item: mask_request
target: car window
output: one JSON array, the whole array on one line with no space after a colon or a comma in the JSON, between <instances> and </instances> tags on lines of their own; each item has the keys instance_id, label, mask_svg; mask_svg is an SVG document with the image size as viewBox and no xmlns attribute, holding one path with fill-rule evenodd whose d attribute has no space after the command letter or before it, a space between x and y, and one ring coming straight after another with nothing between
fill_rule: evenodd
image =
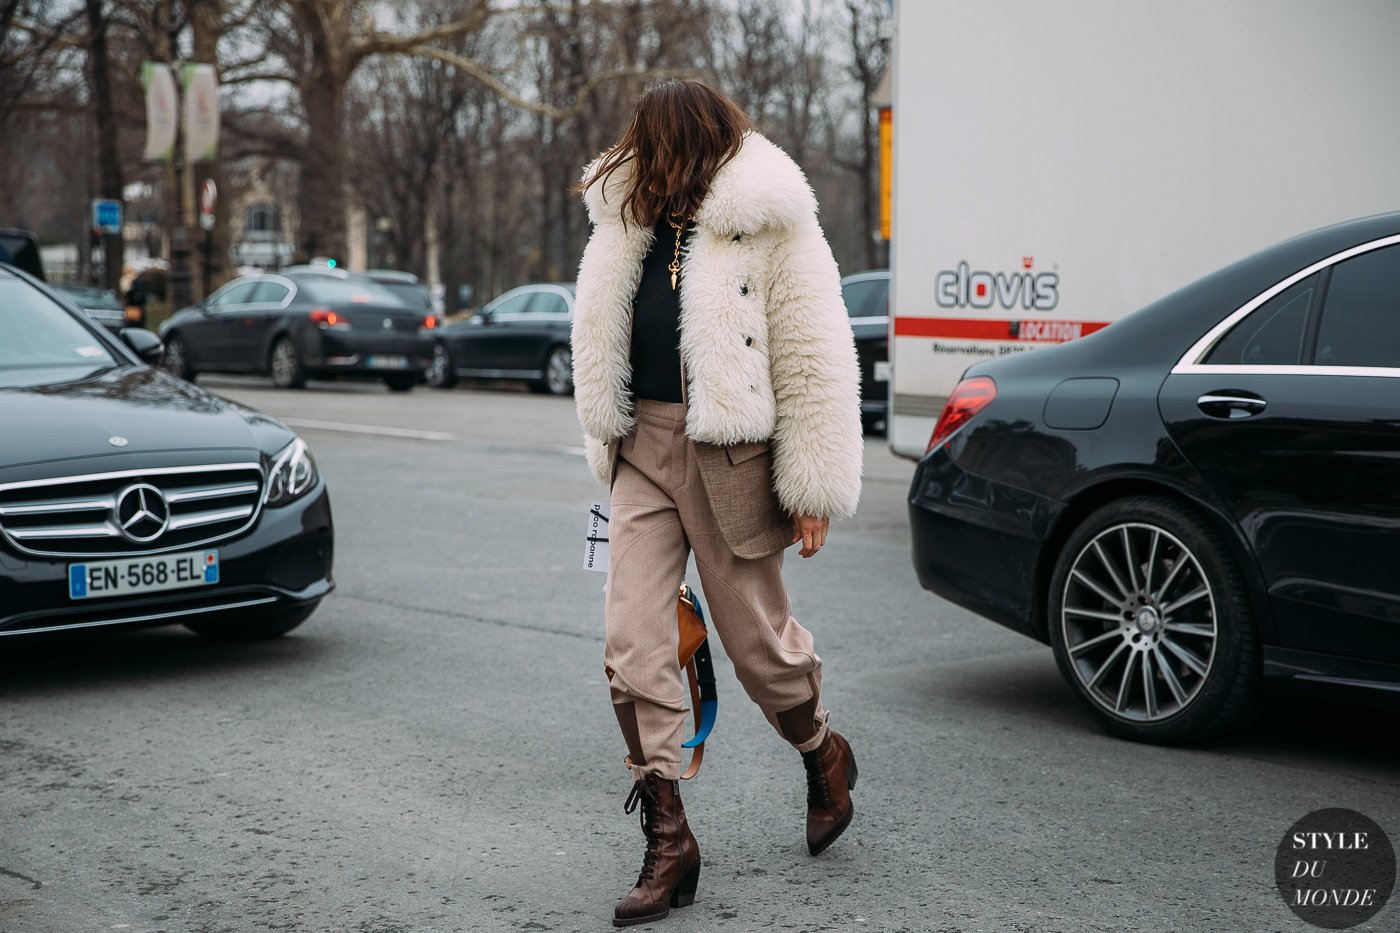
<instances>
[{"instance_id":1,"label":"car window","mask_svg":"<svg viewBox=\"0 0 1400 933\"><path fill-rule=\"evenodd\" d=\"M429 310L432 306L430 293L425 285L415 282L381 281L376 283L397 295L404 304L411 307Z\"/></svg>"},{"instance_id":2,"label":"car window","mask_svg":"<svg viewBox=\"0 0 1400 933\"><path fill-rule=\"evenodd\" d=\"M1400 245L1371 251L1336 264L1333 268L1327 291L1318 337L1315 361L1318 365L1390 367L1400 367Z\"/></svg>"},{"instance_id":3,"label":"car window","mask_svg":"<svg viewBox=\"0 0 1400 933\"><path fill-rule=\"evenodd\" d=\"M98 370L118 365L118 361L99 339L62 306L23 281L11 278L0 278L0 387L27 386L75 380Z\"/></svg>"},{"instance_id":4,"label":"car window","mask_svg":"<svg viewBox=\"0 0 1400 933\"><path fill-rule=\"evenodd\" d=\"M880 280L862 280L842 285L842 295L850 317L858 317L875 316L884 313L884 309L877 305L876 299L880 284Z\"/></svg>"},{"instance_id":5,"label":"car window","mask_svg":"<svg viewBox=\"0 0 1400 933\"><path fill-rule=\"evenodd\" d=\"M1297 365L1303 362L1307 337L1317 302L1319 275L1313 275L1302 280L1270 299L1239 322L1211 350L1202 362L1219 365Z\"/></svg>"},{"instance_id":6,"label":"car window","mask_svg":"<svg viewBox=\"0 0 1400 933\"><path fill-rule=\"evenodd\" d=\"M307 275L296 279L299 288L309 296L312 301L333 307L360 304L367 304L392 307L409 307L398 295L381 285L366 278L353 278L343 279L326 276Z\"/></svg>"},{"instance_id":7,"label":"car window","mask_svg":"<svg viewBox=\"0 0 1400 933\"><path fill-rule=\"evenodd\" d=\"M214 308L223 308L231 305L248 303L251 299L252 292L257 286L258 282L248 282L244 283L235 283L214 297L210 303Z\"/></svg>"},{"instance_id":8,"label":"car window","mask_svg":"<svg viewBox=\"0 0 1400 933\"><path fill-rule=\"evenodd\" d=\"M531 292L524 292L507 297L492 309L492 317L499 317L503 315L517 316L526 312L528 306L535 293Z\"/></svg>"},{"instance_id":9,"label":"car window","mask_svg":"<svg viewBox=\"0 0 1400 933\"><path fill-rule=\"evenodd\" d=\"M568 306L566 300L560 295L554 292L543 291L535 293L534 300L530 305L528 310L532 314L568 314Z\"/></svg>"},{"instance_id":10,"label":"car window","mask_svg":"<svg viewBox=\"0 0 1400 933\"><path fill-rule=\"evenodd\" d=\"M871 316L888 316L888 307L890 284L890 279L883 278L878 281L878 288L875 290L869 312Z\"/></svg>"},{"instance_id":11,"label":"car window","mask_svg":"<svg viewBox=\"0 0 1400 933\"><path fill-rule=\"evenodd\" d=\"M54 289L67 297L81 307L87 309L99 308L111 310L121 310L122 306L117 299L110 291L96 287L55 284Z\"/></svg>"},{"instance_id":12,"label":"car window","mask_svg":"<svg viewBox=\"0 0 1400 933\"><path fill-rule=\"evenodd\" d=\"M256 303L266 303L279 304L286 299L290 291L286 285L272 281L264 281L257 284L252 296L249 300Z\"/></svg>"}]
</instances>

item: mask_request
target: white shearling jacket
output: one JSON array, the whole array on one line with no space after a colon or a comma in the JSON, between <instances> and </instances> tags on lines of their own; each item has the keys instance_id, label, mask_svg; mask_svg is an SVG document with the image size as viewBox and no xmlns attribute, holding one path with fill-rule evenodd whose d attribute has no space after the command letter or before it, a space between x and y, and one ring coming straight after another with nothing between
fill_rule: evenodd
<instances>
[{"instance_id":1,"label":"white shearling jacket","mask_svg":"<svg viewBox=\"0 0 1400 933\"><path fill-rule=\"evenodd\" d=\"M680 285L680 345L688 398L686 435L693 440L723 445L770 440L773 484L780 505L790 513L842 518L854 514L860 491L863 452L857 356L834 259L816 218L817 202L799 167L779 148L757 133L747 133L739 153L718 171L694 220L694 229L682 258ZM620 211L632 167L629 162L585 192L585 200L594 228L579 267L572 337L575 396L590 468L601 483L610 483L618 441L632 428L630 350L633 304L653 230L621 218Z\"/></svg>"}]
</instances>

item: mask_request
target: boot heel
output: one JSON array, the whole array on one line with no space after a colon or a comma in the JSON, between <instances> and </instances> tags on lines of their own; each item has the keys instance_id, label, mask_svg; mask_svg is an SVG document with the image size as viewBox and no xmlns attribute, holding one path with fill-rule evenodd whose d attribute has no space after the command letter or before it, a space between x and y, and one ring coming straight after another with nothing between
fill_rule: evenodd
<instances>
[{"instance_id":1,"label":"boot heel","mask_svg":"<svg viewBox=\"0 0 1400 933\"><path fill-rule=\"evenodd\" d=\"M669 904L673 908L681 908L689 906L694 902L700 871L700 863L698 862L682 875L672 893Z\"/></svg>"},{"instance_id":2,"label":"boot heel","mask_svg":"<svg viewBox=\"0 0 1400 933\"><path fill-rule=\"evenodd\" d=\"M850 759L848 770L848 786L851 790L855 788L858 776L858 769L853 755Z\"/></svg>"}]
</instances>

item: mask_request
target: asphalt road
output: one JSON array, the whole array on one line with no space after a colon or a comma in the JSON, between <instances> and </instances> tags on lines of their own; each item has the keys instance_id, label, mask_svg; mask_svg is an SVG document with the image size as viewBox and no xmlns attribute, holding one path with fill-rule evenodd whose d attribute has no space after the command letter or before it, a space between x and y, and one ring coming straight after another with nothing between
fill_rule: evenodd
<instances>
[{"instance_id":1,"label":"asphalt road","mask_svg":"<svg viewBox=\"0 0 1400 933\"><path fill-rule=\"evenodd\" d=\"M641 831L621 810L629 784L602 674L601 576L580 570L585 506L603 491L587 477L571 401L500 388L391 395L377 386L317 384L305 392L277 392L254 380L206 380L210 388L286 418L307 437L331 486L337 524L337 591L305 625L283 640L251 646L209 645L178 628L14 646L0 652L0 932L103 931L603 931L641 864ZM705 859L696 903L654 928L672 931L1300 931L1310 929L1285 909L1272 881L1275 849L1292 822L1320 807L1352 807L1379 821L1400 845L1400 760L1392 712L1282 696L1248 734L1191 751L1145 747L1105 737L1074 704L1047 649L922 593L912 574L903 499L913 467L870 439L861 515L837 526L821 555L786 563L796 616L816 634L834 724L852 740L861 771L853 828L821 858L808 857L802 837L805 783L799 757L776 738L720 660L721 715L701 776L682 790ZM1400 905L1392 905L1362 930L1400 929Z\"/></svg>"}]
</instances>

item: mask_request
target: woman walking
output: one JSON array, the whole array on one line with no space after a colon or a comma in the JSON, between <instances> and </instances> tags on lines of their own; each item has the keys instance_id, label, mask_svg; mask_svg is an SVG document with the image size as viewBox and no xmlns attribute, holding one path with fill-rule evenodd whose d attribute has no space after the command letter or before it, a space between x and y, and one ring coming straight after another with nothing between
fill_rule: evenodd
<instances>
[{"instance_id":1,"label":"woman walking","mask_svg":"<svg viewBox=\"0 0 1400 933\"><path fill-rule=\"evenodd\" d=\"M605 610L605 667L634 782L624 809L640 807L647 849L638 882L614 911L617 927L659 919L694 900L701 860L679 796L680 750L686 695L677 655L676 592L693 551L712 622L744 688L779 734L801 754L808 783L807 843L814 856L835 841L851 821L856 767L849 743L830 726L820 695L821 665L811 634L794 619L781 575L783 549L801 540L804 559L821 551L832 519L852 515L859 495L862 457L858 363L834 260L817 222L815 199L798 166L756 131L738 106L702 82L670 80L643 93L624 137L587 169L580 185L594 228L579 269L572 342L576 396L589 467L611 490L610 561Z\"/></svg>"}]
</instances>

